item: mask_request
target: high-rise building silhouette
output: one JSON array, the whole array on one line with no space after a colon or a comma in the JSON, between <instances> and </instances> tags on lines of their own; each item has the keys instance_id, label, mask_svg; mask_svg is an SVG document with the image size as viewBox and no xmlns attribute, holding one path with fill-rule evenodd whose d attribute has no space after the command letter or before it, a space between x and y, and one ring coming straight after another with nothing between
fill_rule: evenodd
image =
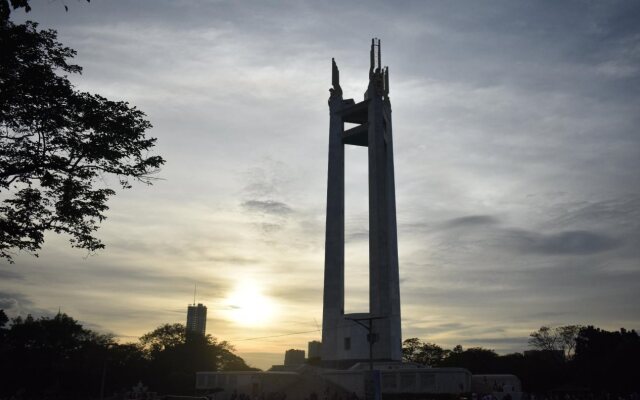
<instances>
[{"instance_id":1,"label":"high-rise building silhouette","mask_svg":"<svg viewBox=\"0 0 640 400\"><path fill-rule=\"evenodd\" d=\"M285 367L290 366L297 366L305 364L305 351L296 349L290 349L285 352L284 365Z\"/></svg>"},{"instance_id":2,"label":"high-rise building silhouette","mask_svg":"<svg viewBox=\"0 0 640 400\"><path fill-rule=\"evenodd\" d=\"M319 358L321 357L321 353L322 343L316 340L308 342L308 358L310 359L315 358Z\"/></svg>"},{"instance_id":3,"label":"high-rise building silhouette","mask_svg":"<svg viewBox=\"0 0 640 400\"><path fill-rule=\"evenodd\" d=\"M200 303L196 305L195 303L188 306L187 318L186 329L188 333L194 333L199 334L203 336L206 334L206 329L207 307Z\"/></svg>"}]
</instances>

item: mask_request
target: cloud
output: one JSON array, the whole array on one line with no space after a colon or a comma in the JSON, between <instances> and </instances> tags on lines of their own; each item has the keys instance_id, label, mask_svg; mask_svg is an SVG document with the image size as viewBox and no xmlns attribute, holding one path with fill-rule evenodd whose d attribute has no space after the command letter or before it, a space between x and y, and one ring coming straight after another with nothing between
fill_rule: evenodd
<instances>
[{"instance_id":1,"label":"cloud","mask_svg":"<svg viewBox=\"0 0 640 400\"><path fill-rule=\"evenodd\" d=\"M52 316L54 312L37 307L29 297L21 293L0 291L0 309L4 309L6 313L9 317L25 316L29 314L33 315L34 317L45 316Z\"/></svg>"},{"instance_id":2,"label":"cloud","mask_svg":"<svg viewBox=\"0 0 640 400\"><path fill-rule=\"evenodd\" d=\"M0 292L0 308L11 309L18 309L22 307L29 307L33 306L33 303L26 295L18 293L12 292L6 292L2 291L4 292Z\"/></svg>"},{"instance_id":3,"label":"cloud","mask_svg":"<svg viewBox=\"0 0 640 400\"><path fill-rule=\"evenodd\" d=\"M0 279L5 279L10 280L8 279L15 280L20 280L24 279L24 275L14 271L4 270L0 270Z\"/></svg>"},{"instance_id":4,"label":"cloud","mask_svg":"<svg viewBox=\"0 0 640 400\"><path fill-rule=\"evenodd\" d=\"M470 215L472 216L467 216L453 219L445 222L444 226L451 228L456 228L475 227L493 225L500 223L499 219L493 216L485 215Z\"/></svg>"},{"instance_id":5,"label":"cloud","mask_svg":"<svg viewBox=\"0 0 640 400\"><path fill-rule=\"evenodd\" d=\"M640 230L640 196L627 194L618 197L595 201L566 202L558 204L554 204L551 210L550 221L546 224L555 229L568 226L582 228L590 226L594 226L604 229L627 234Z\"/></svg>"},{"instance_id":6,"label":"cloud","mask_svg":"<svg viewBox=\"0 0 640 400\"><path fill-rule=\"evenodd\" d=\"M350 242L354 242L365 241L369 239L369 233L368 229L366 230L361 230L350 232L345 233L345 241L346 243Z\"/></svg>"},{"instance_id":7,"label":"cloud","mask_svg":"<svg viewBox=\"0 0 640 400\"><path fill-rule=\"evenodd\" d=\"M270 295L278 299L288 301L293 301L300 304L312 304L315 302L321 301L322 297L322 287L317 285L312 285L307 282L297 282L292 285L280 285L269 292Z\"/></svg>"},{"instance_id":8,"label":"cloud","mask_svg":"<svg viewBox=\"0 0 640 400\"><path fill-rule=\"evenodd\" d=\"M461 248L475 248L480 251L493 252L503 249L525 254L558 255L586 255L604 252L618 248L624 244L623 240L612 236L607 233L598 232L586 229L578 230L567 230L558 232L546 233L519 228L508 227L501 224L501 220L494 216L484 215L473 215L449 219L440 225L446 229L440 233L441 237L440 242L454 244ZM580 210L571 217L565 213L564 218L567 220L572 219L577 224L585 225L586 220L599 213ZM447 232L447 229L455 229L455 233ZM559 227L558 223L552 226Z\"/></svg>"},{"instance_id":9,"label":"cloud","mask_svg":"<svg viewBox=\"0 0 640 400\"><path fill-rule=\"evenodd\" d=\"M527 338L518 336L516 337L486 337L474 339L470 339L471 342L473 342L484 345L500 345L504 346L509 345L511 346L516 345L520 345L515 348L526 349Z\"/></svg>"},{"instance_id":10,"label":"cloud","mask_svg":"<svg viewBox=\"0 0 640 400\"><path fill-rule=\"evenodd\" d=\"M473 325L465 323L459 322L444 322L446 323L427 324L424 328L426 332L430 335L447 332L468 330L473 328Z\"/></svg>"},{"instance_id":11,"label":"cloud","mask_svg":"<svg viewBox=\"0 0 640 400\"><path fill-rule=\"evenodd\" d=\"M15 298L1 297L0 298L0 308L5 309L10 309L17 308L18 304L18 302Z\"/></svg>"},{"instance_id":12,"label":"cloud","mask_svg":"<svg viewBox=\"0 0 640 400\"><path fill-rule=\"evenodd\" d=\"M243 208L255 212L259 212L267 214L281 215L287 215L293 212L291 207L285 203L277 201L269 200L262 201L260 200L250 200L242 203Z\"/></svg>"},{"instance_id":13,"label":"cloud","mask_svg":"<svg viewBox=\"0 0 640 400\"><path fill-rule=\"evenodd\" d=\"M543 234L520 230L506 230L507 242L512 241L520 252L527 253L534 253L552 255L585 255L594 254L611 250L617 248L622 244L621 240L610 237L608 235L585 231L568 231L552 234Z\"/></svg>"}]
</instances>

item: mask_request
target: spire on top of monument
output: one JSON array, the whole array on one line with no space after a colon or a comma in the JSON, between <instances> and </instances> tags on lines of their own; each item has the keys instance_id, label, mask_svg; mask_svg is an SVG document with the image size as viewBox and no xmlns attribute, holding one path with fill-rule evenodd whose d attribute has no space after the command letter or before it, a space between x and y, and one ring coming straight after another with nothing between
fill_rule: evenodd
<instances>
[{"instance_id":1,"label":"spire on top of monument","mask_svg":"<svg viewBox=\"0 0 640 400\"><path fill-rule=\"evenodd\" d=\"M387 100L389 97L389 70L388 66L386 66L384 72L384 95Z\"/></svg>"},{"instance_id":2,"label":"spire on top of monument","mask_svg":"<svg viewBox=\"0 0 640 400\"><path fill-rule=\"evenodd\" d=\"M382 67L381 58L381 41L377 38L373 38L371 43L370 58L370 67L369 74L370 80L374 85L377 94L388 98L389 88L388 81L389 83L388 74L388 67Z\"/></svg>"},{"instance_id":3,"label":"spire on top of monument","mask_svg":"<svg viewBox=\"0 0 640 400\"><path fill-rule=\"evenodd\" d=\"M374 77L375 74L379 74L382 70L381 57L381 43L380 39L373 38L371 43L370 58L370 68L369 73L370 79ZM377 51L375 50L377 46Z\"/></svg>"},{"instance_id":4,"label":"spire on top of monument","mask_svg":"<svg viewBox=\"0 0 640 400\"><path fill-rule=\"evenodd\" d=\"M334 58L332 58L332 84L333 88L331 90L330 88L331 96L341 96L342 94L342 90L340 86L339 79L339 71L336 63Z\"/></svg>"}]
</instances>

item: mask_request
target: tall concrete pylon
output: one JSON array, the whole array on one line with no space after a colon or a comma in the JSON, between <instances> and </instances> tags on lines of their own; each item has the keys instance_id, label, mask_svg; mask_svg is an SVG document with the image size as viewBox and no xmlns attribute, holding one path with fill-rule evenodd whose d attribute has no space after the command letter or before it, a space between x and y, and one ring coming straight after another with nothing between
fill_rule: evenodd
<instances>
[{"instance_id":1,"label":"tall concrete pylon","mask_svg":"<svg viewBox=\"0 0 640 400\"><path fill-rule=\"evenodd\" d=\"M330 118L324 286L322 344L322 362L326 367L347 368L357 362L370 361L370 350L373 361L401 361L401 323L395 194L392 133L388 67L383 68L381 62L380 40L373 39L371 44L369 82L364 100L358 103L351 99L344 99L340 84L338 67L332 59L332 87L329 100ZM369 222L369 257L370 297L368 313L344 314L344 251L345 145L368 146ZM345 131L344 123L359 124ZM374 342L371 348L369 341L370 337Z\"/></svg>"}]
</instances>

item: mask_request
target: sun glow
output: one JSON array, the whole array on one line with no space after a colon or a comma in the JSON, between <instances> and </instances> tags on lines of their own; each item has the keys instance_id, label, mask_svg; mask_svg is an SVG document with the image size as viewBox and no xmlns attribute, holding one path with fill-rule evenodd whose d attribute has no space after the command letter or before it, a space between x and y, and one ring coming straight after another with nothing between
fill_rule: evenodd
<instances>
[{"instance_id":1,"label":"sun glow","mask_svg":"<svg viewBox=\"0 0 640 400\"><path fill-rule=\"evenodd\" d=\"M237 324L245 326L257 326L266 324L273 318L276 308L274 302L268 297L263 295L261 287L252 281L241 281L235 288L233 292L229 294L227 301L229 318Z\"/></svg>"}]
</instances>

